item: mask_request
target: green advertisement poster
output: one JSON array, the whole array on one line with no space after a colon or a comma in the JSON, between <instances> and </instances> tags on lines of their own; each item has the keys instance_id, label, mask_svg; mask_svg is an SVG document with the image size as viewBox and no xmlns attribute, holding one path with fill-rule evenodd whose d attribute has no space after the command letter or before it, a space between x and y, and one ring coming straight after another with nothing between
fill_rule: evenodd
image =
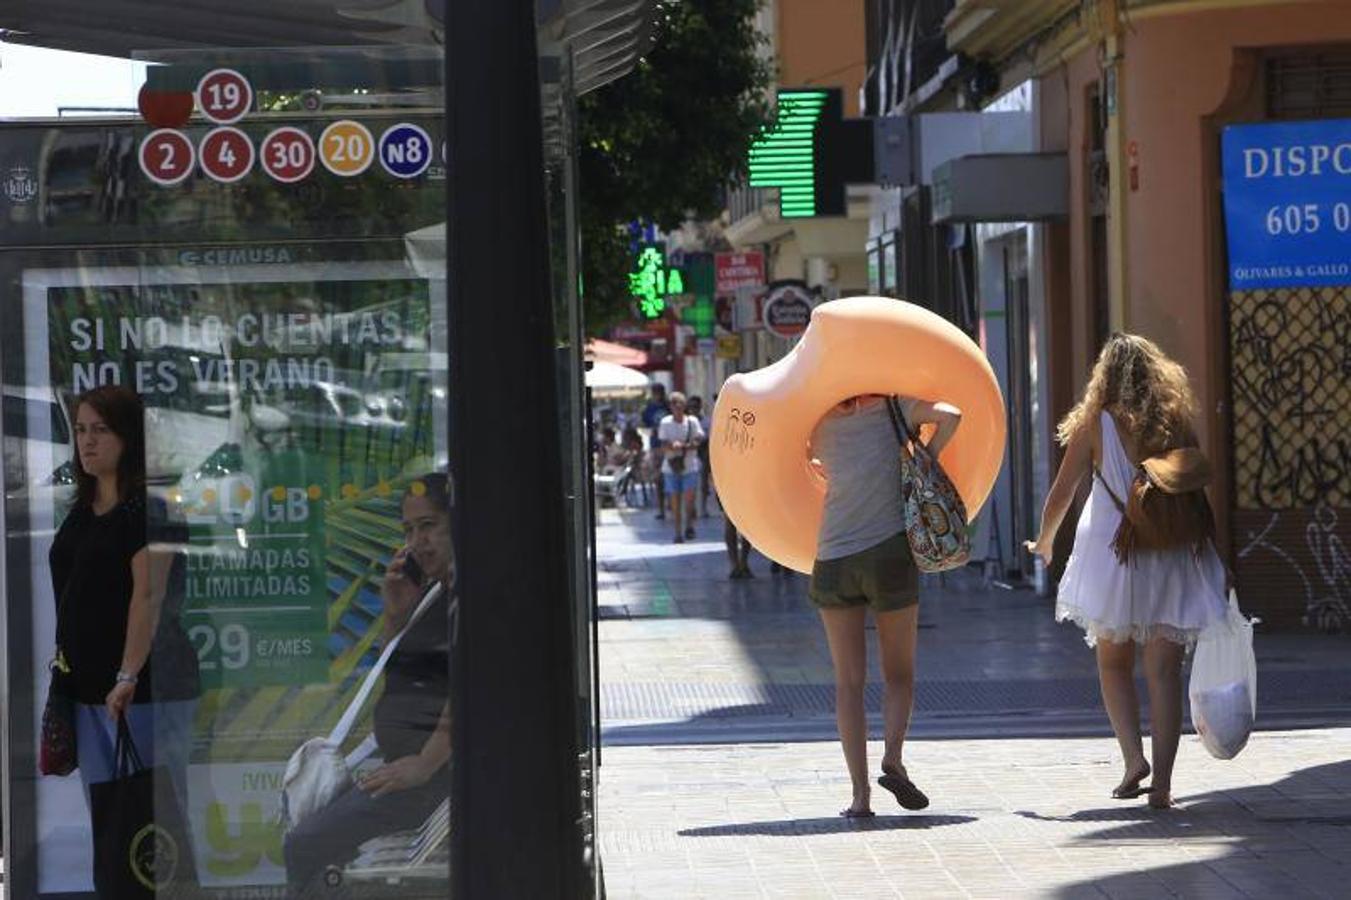
<instances>
[{"instance_id":1,"label":"green advertisement poster","mask_svg":"<svg viewBox=\"0 0 1351 900\"><path fill-rule=\"evenodd\" d=\"M203 686L194 728L189 812L203 884L231 894L282 880L278 804L281 773L290 754L308 738L327 733L350 702L375 656L383 623L382 577L391 555L402 545L400 498L414 478L446 465L444 326L432 321L434 283L400 263L356 262L281 266L113 268L85 272L78 280L57 269L31 278L31 289L45 294L46 329L26 336L31 347L45 330L45 358L29 375L43 370L61 407L89 388L113 382L135 388L145 402L148 492L185 526L181 622L197 651ZM353 743L369 732L368 721L354 729Z\"/></svg>"}]
</instances>

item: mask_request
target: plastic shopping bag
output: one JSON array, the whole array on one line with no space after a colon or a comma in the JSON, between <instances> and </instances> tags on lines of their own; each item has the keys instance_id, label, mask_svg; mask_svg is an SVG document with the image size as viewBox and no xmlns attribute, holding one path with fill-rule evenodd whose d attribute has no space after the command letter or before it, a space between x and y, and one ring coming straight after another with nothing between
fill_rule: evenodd
<instances>
[{"instance_id":1,"label":"plastic shopping bag","mask_svg":"<svg viewBox=\"0 0 1351 900\"><path fill-rule=\"evenodd\" d=\"M1198 638L1193 662L1189 688L1192 722L1205 747L1217 759L1230 759L1237 755L1247 743L1255 721L1257 677L1252 626L1256 619L1249 620L1240 613L1235 593L1231 590L1225 614L1205 628Z\"/></svg>"}]
</instances>

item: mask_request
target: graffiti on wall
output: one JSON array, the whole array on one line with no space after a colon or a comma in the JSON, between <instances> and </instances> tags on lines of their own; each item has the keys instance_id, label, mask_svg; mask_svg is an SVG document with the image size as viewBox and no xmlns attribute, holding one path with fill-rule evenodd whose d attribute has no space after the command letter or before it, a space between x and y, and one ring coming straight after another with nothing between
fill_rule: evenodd
<instances>
[{"instance_id":1,"label":"graffiti on wall","mask_svg":"<svg viewBox=\"0 0 1351 900\"><path fill-rule=\"evenodd\" d=\"M1296 586L1304 592L1302 618L1308 624L1327 629L1351 628L1351 492L1351 313L1351 286L1242 291L1231 294L1231 354L1235 528L1241 583Z\"/></svg>"}]
</instances>

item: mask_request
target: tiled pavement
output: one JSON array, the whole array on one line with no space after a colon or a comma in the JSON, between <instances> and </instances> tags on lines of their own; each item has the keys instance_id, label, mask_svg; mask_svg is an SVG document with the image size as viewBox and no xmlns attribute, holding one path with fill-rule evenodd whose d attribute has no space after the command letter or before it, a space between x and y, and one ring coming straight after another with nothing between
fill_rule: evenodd
<instances>
[{"instance_id":1,"label":"tiled pavement","mask_svg":"<svg viewBox=\"0 0 1351 900\"><path fill-rule=\"evenodd\" d=\"M698 523L710 540L674 546L650 513L604 511L600 528L602 710L606 717L598 818L608 897L680 897L1351 896L1351 729L1325 726L1351 725L1351 639L1266 634L1259 639L1261 724L1307 730L1258 733L1237 761L1215 762L1190 735L1183 743L1175 784L1183 808L1163 814L1106 798L1119 776L1114 745L1096 694L1092 656L1074 629L1052 623L1049 602L1026 591L988 589L972 576L924 587L917 713L906 760L935 803L923 814L902 813L881 789L873 798L879 818L853 826L833 814L848 801L848 784L830 716L828 656L800 576L770 577L758 558L754 583L727 582L719 519Z\"/></svg>"}]
</instances>

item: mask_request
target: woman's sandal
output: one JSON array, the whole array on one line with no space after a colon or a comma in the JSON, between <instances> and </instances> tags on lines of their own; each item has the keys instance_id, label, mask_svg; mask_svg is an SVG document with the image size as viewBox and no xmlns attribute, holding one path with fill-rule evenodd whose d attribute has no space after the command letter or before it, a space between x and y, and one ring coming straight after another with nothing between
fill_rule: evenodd
<instances>
[{"instance_id":1,"label":"woman's sandal","mask_svg":"<svg viewBox=\"0 0 1351 900\"><path fill-rule=\"evenodd\" d=\"M929 805L929 798L907 777L894 768L884 767L883 774L878 780L879 785L893 794L900 805L904 808L912 811L924 809Z\"/></svg>"},{"instance_id":2,"label":"woman's sandal","mask_svg":"<svg viewBox=\"0 0 1351 900\"><path fill-rule=\"evenodd\" d=\"M1151 774L1151 769L1147 764L1143 771L1131 779L1125 780L1117 787L1112 790L1111 795L1113 799L1123 800L1134 799L1150 792L1152 788L1148 785L1141 785L1142 781Z\"/></svg>"},{"instance_id":3,"label":"woman's sandal","mask_svg":"<svg viewBox=\"0 0 1351 900\"><path fill-rule=\"evenodd\" d=\"M1151 809L1160 810L1166 810L1174 808L1176 804L1169 791L1161 789L1159 790L1149 790L1148 805Z\"/></svg>"},{"instance_id":4,"label":"woman's sandal","mask_svg":"<svg viewBox=\"0 0 1351 900\"><path fill-rule=\"evenodd\" d=\"M855 810L851 808L846 808L840 811L839 815L844 818L848 819L861 818L867 818L874 817L875 813L871 809L859 810Z\"/></svg>"}]
</instances>

